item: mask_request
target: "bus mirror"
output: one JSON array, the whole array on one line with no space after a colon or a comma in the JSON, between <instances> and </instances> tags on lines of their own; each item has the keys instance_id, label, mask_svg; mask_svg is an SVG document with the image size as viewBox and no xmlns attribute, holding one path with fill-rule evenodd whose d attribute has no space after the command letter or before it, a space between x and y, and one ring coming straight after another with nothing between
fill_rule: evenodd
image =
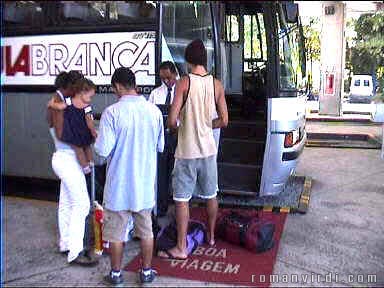
<instances>
[{"instance_id":1,"label":"bus mirror","mask_svg":"<svg viewBox=\"0 0 384 288\"><path fill-rule=\"evenodd\" d=\"M284 6L285 8L285 15L288 23L297 23L298 19L298 4L289 2L286 2Z\"/></svg>"}]
</instances>

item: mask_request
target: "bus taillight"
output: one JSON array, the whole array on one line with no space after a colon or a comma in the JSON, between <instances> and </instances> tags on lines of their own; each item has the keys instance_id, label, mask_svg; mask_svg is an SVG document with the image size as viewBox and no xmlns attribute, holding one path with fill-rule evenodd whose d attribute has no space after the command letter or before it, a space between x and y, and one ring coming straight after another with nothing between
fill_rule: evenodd
<instances>
[{"instance_id":1,"label":"bus taillight","mask_svg":"<svg viewBox=\"0 0 384 288\"><path fill-rule=\"evenodd\" d=\"M285 134L284 145L285 148L289 148L293 146L297 143L298 143L300 139L300 135L299 130L296 130L289 132Z\"/></svg>"}]
</instances>

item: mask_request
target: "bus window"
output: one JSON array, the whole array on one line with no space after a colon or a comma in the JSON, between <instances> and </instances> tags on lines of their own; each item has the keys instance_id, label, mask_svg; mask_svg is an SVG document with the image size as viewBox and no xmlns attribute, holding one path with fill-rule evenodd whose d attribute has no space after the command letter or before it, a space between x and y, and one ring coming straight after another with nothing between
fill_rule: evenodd
<instances>
[{"instance_id":1,"label":"bus window","mask_svg":"<svg viewBox=\"0 0 384 288\"><path fill-rule=\"evenodd\" d=\"M210 73L214 73L214 54L213 31L210 4L205 2L176 1L172 2L163 2L163 17L162 21L163 25L163 34L165 42L162 46L162 61L169 60L174 62L180 75L183 75L188 73L186 64L184 58L184 51L187 45L192 41L196 39L202 39L207 50L207 71ZM173 59L165 59L169 53Z\"/></svg>"},{"instance_id":2,"label":"bus window","mask_svg":"<svg viewBox=\"0 0 384 288\"><path fill-rule=\"evenodd\" d=\"M60 12L62 20L61 19L62 24L68 24L97 23L101 23L105 22L106 18L106 2L102 1L60 1L61 6L60 8Z\"/></svg>"},{"instance_id":3,"label":"bus window","mask_svg":"<svg viewBox=\"0 0 384 288\"><path fill-rule=\"evenodd\" d=\"M117 21L123 23L134 23L146 21L154 22L156 15L156 9L155 4L151 1L110 1L110 19L113 21Z\"/></svg>"},{"instance_id":4,"label":"bus window","mask_svg":"<svg viewBox=\"0 0 384 288\"><path fill-rule=\"evenodd\" d=\"M287 23L285 20L284 14L282 10L281 4L278 4L280 8L277 16L278 24L279 49L280 67L280 90L287 90L296 91L296 89L305 90L305 81L304 77L305 73L302 69L302 57L300 53L300 44L302 40L299 31L299 23ZM296 96L295 92L292 96Z\"/></svg>"},{"instance_id":5,"label":"bus window","mask_svg":"<svg viewBox=\"0 0 384 288\"><path fill-rule=\"evenodd\" d=\"M225 37L226 42L238 42L239 40L239 16L237 15L226 15L226 26L225 24L226 32L226 39Z\"/></svg>"},{"instance_id":6,"label":"bus window","mask_svg":"<svg viewBox=\"0 0 384 288\"><path fill-rule=\"evenodd\" d=\"M248 72L257 69L257 68L265 65L267 54L267 50L265 30L264 22L262 13L258 13L253 15L244 15L244 62L245 60L244 71Z\"/></svg>"},{"instance_id":7,"label":"bus window","mask_svg":"<svg viewBox=\"0 0 384 288\"><path fill-rule=\"evenodd\" d=\"M4 8L2 12L3 14L3 18L5 25L9 25L15 27L20 27L25 26L32 27L41 25L43 18L43 11L41 6L38 2L40 1L5 1Z\"/></svg>"}]
</instances>

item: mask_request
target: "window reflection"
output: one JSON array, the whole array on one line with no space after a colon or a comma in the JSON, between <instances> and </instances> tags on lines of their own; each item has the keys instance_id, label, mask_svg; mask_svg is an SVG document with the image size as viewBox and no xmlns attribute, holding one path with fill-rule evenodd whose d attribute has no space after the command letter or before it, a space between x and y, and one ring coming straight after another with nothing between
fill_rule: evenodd
<instances>
[{"instance_id":1,"label":"window reflection","mask_svg":"<svg viewBox=\"0 0 384 288\"><path fill-rule=\"evenodd\" d=\"M59 14L62 16L63 22L70 23L79 23L85 22L83 23L92 22L104 22L106 15L106 3L101 1L60 1L61 6Z\"/></svg>"},{"instance_id":2,"label":"window reflection","mask_svg":"<svg viewBox=\"0 0 384 288\"><path fill-rule=\"evenodd\" d=\"M3 19L6 25L24 26L29 26L31 27L41 25L43 20L43 10L40 4L36 1L5 1L4 10L2 11L3 15Z\"/></svg>"},{"instance_id":3,"label":"window reflection","mask_svg":"<svg viewBox=\"0 0 384 288\"><path fill-rule=\"evenodd\" d=\"M164 42L162 46L162 61L168 60L174 62L181 76L188 73L186 63L184 59L184 51L187 45L192 41L196 39L202 39L207 50L207 71L210 73L214 73L214 48L212 30L212 22L209 3L203 2L186 2L188 1L178 2L168 2L163 4L163 28ZM172 59L164 58L166 57L170 57Z\"/></svg>"},{"instance_id":4,"label":"window reflection","mask_svg":"<svg viewBox=\"0 0 384 288\"><path fill-rule=\"evenodd\" d=\"M153 21L156 16L156 5L151 1L115 1L110 3L110 19L114 21L125 22L133 22L149 20Z\"/></svg>"}]
</instances>

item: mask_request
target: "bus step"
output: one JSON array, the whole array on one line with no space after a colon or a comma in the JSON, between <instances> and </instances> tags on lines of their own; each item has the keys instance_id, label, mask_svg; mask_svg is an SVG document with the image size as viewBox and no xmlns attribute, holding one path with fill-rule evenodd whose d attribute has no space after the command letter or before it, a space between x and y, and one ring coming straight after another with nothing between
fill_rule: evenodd
<instances>
[{"instance_id":1,"label":"bus step","mask_svg":"<svg viewBox=\"0 0 384 288\"><path fill-rule=\"evenodd\" d=\"M230 121L228 125L225 129L222 130L223 138L230 138L245 139L260 140L265 141L266 135L266 127L264 123L260 122L255 122L235 121Z\"/></svg>"},{"instance_id":2,"label":"bus step","mask_svg":"<svg viewBox=\"0 0 384 288\"><path fill-rule=\"evenodd\" d=\"M240 117L242 112L241 108L239 107L228 107L228 113L230 116L231 117Z\"/></svg>"},{"instance_id":3,"label":"bus step","mask_svg":"<svg viewBox=\"0 0 384 288\"><path fill-rule=\"evenodd\" d=\"M219 194L226 195L243 196L249 197L253 197L257 196L259 192L253 191L236 190L224 189L218 189L220 190Z\"/></svg>"},{"instance_id":4,"label":"bus step","mask_svg":"<svg viewBox=\"0 0 384 288\"><path fill-rule=\"evenodd\" d=\"M251 121L255 122L255 121L263 123L266 123L266 119L265 118L266 116L264 112L260 111L259 111L257 112L256 112L251 115L247 115L242 112L239 114L237 114L233 115L229 114L229 120L231 121L235 120L236 121Z\"/></svg>"},{"instance_id":5,"label":"bus step","mask_svg":"<svg viewBox=\"0 0 384 288\"><path fill-rule=\"evenodd\" d=\"M264 151L265 147L264 141L260 141L239 139L227 138L223 138L221 142L221 147L219 151L218 158L218 162L236 163L238 164L255 165L262 164L264 155Z\"/></svg>"},{"instance_id":6,"label":"bus step","mask_svg":"<svg viewBox=\"0 0 384 288\"><path fill-rule=\"evenodd\" d=\"M230 190L255 191L259 191L259 185L261 177L262 170L262 166L256 165L247 165L228 163L218 163L218 177L219 185L220 189L225 190Z\"/></svg>"}]
</instances>

